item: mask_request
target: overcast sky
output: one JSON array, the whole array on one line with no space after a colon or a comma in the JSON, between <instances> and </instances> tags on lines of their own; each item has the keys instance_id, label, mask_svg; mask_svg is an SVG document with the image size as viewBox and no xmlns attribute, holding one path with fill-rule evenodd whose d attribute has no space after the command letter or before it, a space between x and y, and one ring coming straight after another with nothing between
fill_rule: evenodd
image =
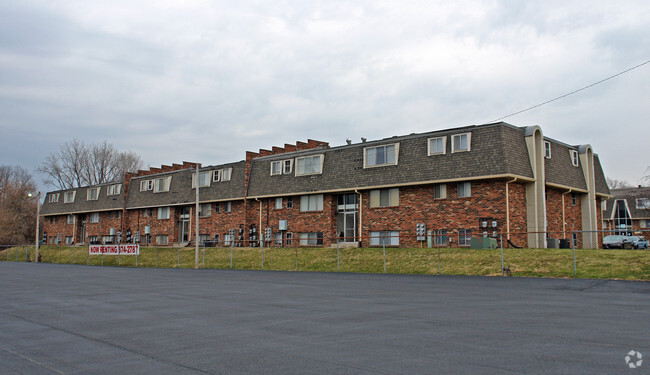
<instances>
[{"instance_id":1,"label":"overcast sky","mask_svg":"<svg viewBox=\"0 0 650 375\"><path fill-rule=\"evenodd\" d=\"M585 86L650 60L650 1L547 0L539 1L333 1L245 1L20 0L0 2L0 164L21 165L43 181L34 169L63 143L75 138L91 143L107 140L123 151L134 150L151 166L187 161L215 164L243 160L245 151L316 139L338 146L365 137L371 140L392 136L486 123ZM503 121L519 126L540 125L546 136L571 144L591 144L600 157L607 176L637 184L650 164L650 63L596 86Z\"/></svg>"}]
</instances>

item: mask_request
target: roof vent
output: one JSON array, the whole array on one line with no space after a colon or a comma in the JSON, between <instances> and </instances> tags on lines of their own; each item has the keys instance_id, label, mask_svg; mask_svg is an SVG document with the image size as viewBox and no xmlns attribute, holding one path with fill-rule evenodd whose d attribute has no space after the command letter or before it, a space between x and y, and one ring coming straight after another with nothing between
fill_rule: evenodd
<instances>
[{"instance_id":1,"label":"roof vent","mask_svg":"<svg viewBox=\"0 0 650 375\"><path fill-rule=\"evenodd\" d=\"M352 141L349 137L347 140L346 138L346 143L349 145L353 144L352 143Z\"/></svg>"},{"instance_id":2,"label":"roof vent","mask_svg":"<svg viewBox=\"0 0 650 375\"><path fill-rule=\"evenodd\" d=\"M361 140L364 144L367 140L367 138L365 137L361 137Z\"/></svg>"}]
</instances>

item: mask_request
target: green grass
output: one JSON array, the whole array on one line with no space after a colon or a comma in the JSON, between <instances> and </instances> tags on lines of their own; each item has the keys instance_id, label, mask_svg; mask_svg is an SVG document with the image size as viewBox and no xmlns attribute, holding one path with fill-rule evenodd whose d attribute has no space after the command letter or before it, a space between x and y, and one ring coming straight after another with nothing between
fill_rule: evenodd
<instances>
[{"instance_id":1,"label":"green grass","mask_svg":"<svg viewBox=\"0 0 650 375\"><path fill-rule=\"evenodd\" d=\"M382 248L341 248L338 253L338 272L384 273L384 260L387 273L468 275L501 276L501 249L477 250L450 248L387 248L385 259ZM40 248L41 261L51 263L137 267L149 267L172 268L193 268L195 263L195 248L169 248L141 247L139 256L88 256L88 247L71 247L45 246ZM264 248L232 248L232 269L262 269L262 256L264 270L337 272L337 248ZM643 280L650 280L650 250L575 250L577 277L581 278ZM510 269L513 276L554 277L569 278L574 276L572 249L503 249L504 266ZM231 268L231 247L200 248L199 267L226 269ZM33 262L34 256L34 246L11 248L0 252L0 261L14 261L25 262L27 252Z\"/></svg>"}]
</instances>

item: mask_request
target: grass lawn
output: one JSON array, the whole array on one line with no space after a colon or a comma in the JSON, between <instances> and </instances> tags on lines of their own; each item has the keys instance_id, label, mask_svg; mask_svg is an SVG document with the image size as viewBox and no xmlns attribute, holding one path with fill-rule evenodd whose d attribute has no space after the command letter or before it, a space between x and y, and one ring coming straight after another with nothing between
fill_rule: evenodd
<instances>
[{"instance_id":1,"label":"grass lawn","mask_svg":"<svg viewBox=\"0 0 650 375\"><path fill-rule=\"evenodd\" d=\"M212 247L199 250L199 267L229 269L241 269L294 271L349 272L378 273L391 273L501 276L501 249L479 250L452 248L386 248L386 256L381 248L340 248L337 255L337 248L244 248ZM139 256L88 255L88 247L42 246L39 251L42 262L136 267L193 268L195 263L195 248L155 247L141 247ZM650 250L584 250L575 250L577 278L592 278L640 280L650 280ZM504 266L510 269L512 276L554 277L569 278L574 276L573 259L573 249L503 249ZM0 261L14 261L25 262L28 254L32 262L34 258L34 246L12 247L0 252Z\"/></svg>"}]
</instances>

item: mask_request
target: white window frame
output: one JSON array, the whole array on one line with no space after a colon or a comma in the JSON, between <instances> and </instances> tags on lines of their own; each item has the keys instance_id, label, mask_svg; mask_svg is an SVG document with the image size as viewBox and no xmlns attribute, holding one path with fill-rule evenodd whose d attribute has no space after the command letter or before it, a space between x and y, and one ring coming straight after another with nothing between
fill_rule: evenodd
<instances>
[{"instance_id":1,"label":"white window frame","mask_svg":"<svg viewBox=\"0 0 650 375\"><path fill-rule=\"evenodd\" d=\"M66 216L66 224L74 224L75 220L75 216L71 214L70 214Z\"/></svg>"},{"instance_id":2,"label":"white window frame","mask_svg":"<svg viewBox=\"0 0 650 375\"><path fill-rule=\"evenodd\" d=\"M301 195L300 212L312 212L323 211L324 199L324 194L314 194L310 195Z\"/></svg>"},{"instance_id":3,"label":"white window frame","mask_svg":"<svg viewBox=\"0 0 650 375\"><path fill-rule=\"evenodd\" d=\"M156 193L168 192L170 189L171 184L172 176L165 176L167 177L163 177L157 178L151 181L154 181L153 192Z\"/></svg>"},{"instance_id":4,"label":"white window frame","mask_svg":"<svg viewBox=\"0 0 650 375\"><path fill-rule=\"evenodd\" d=\"M93 187L87 189L87 200L98 200L98 199L100 195L101 187ZM93 193L94 191L94 195Z\"/></svg>"},{"instance_id":5,"label":"white window frame","mask_svg":"<svg viewBox=\"0 0 650 375\"><path fill-rule=\"evenodd\" d=\"M170 218L170 207L158 207L157 212L157 219L160 220L165 220Z\"/></svg>"},{"instance_id":6,"label":"white window frame","mask_svg":"<svg viewBox=\"0 0 650 375\"><path fill-rule=\"evenodd\" d=\"M643 197L641 198L636 198L635 203L636 209L639 210L643 210L650 209L650 198Z\"/></svg>"},{"instance_id":7,"label":"white window frame","mask_svg":"<svg viewBox=\"0 0 650 375\"><path fill-rule=\"evenodd\" d=\"M392 231L389 230L385 231L370 231L370 246L379 246L383 245L390 246L399 246L399 231Z\"/></svg>"},{"instance_id":8,"label":"white window frame","mask_svg":"<svg viewBox=\"0 0 650 375\"><path fill-rule=\"evenodd\" d=\"M270 174L271 176L278 175L282 175L283 161L272 161L270 164L271 169L270 170Z\"/></svg>"},{"instance_id":9,"label":"white window frame","mask_svg":"<svg viewBox=\"0 0 650 375\"><path fill-rule=\"evenodd\" d=\"M544 141L544 152L545 158L550 159L551 157L551 143L548 141Z\"/></svg>"},{"instance_id":10,"label":"white window frame","mask_svg":"<svg viewBox=\"0 0 650 375\"><path fill-rule=\"evenodd\" d=\"M438 229L440 230L435 230L433 231L434 239L434 245L439 246L446 246L448 241L448 237L447 230L445 229Z\"/></svg>"},{"instance_id":11,"label":"white window frame","mask_svg":"<svg viewBox=\"0 0 650 375\"><path fill-rule=\"evenodd\" d=\"M446 142L447 136L443 136L441 137L437 137L429 138L427 144L428 152L428 156L437 155L442 155L446 154ZM435 151L437 152L432 151L432 141L436 141L438 140L442 140L442 151Z\"/></svg>"},{"instance_id":12,"label":"white window frame","mask_svg":"<svg viewBox=\"0 0 650 375\"><path fill-rule=\"evenodd\" d=\"M107 186L107 196L118 195L122 192L121 191L122 184L113 184L115 185L111 185Z\"/></svg>"},{"instance_id":13,"label":"white window frame","mask_svg":"<svg viewBox=\"0 0 650 375\"><path fill-rule=\"evenodd\" d=\"M395 207L399 206L399 188L388 188L384 189L375 189L370 191L369 196L369 203L371 208L391 207ZM388 204L382 206L382 194L387 194Z\"/></svg>"},{"instance_id":14,"label":"white window frame","mask_svg":"<svg viewBox=\"0 0 650 375\"><path fill-rule=\"evenodd\" d=\"M225 168L220 170L220 180L221 182L230 181L232 176L232 169L231 167L229 168Z\"/></svg>"},{"instance_id":15,"label":"white window frame","mask_svg":"<svg viewBox=\"0 0 650 375\"><path fill-rule=\"evenodd\" d=\"M213 171L200 171L199 174L199 188L211 187L210 186L210 185L212 181L212 177ZM196 188L196 172L195 172L193 173L192 174L192 188ZM202 178L202 176L207 176L207 178Z\"/></svg>"},{"instance_id":16,"label":"white window frame","mask_svg":"<svg viewBox=\"0 0 650 375\"><path fill-rule=\"evenodd\" d=\"M215 182L220 182L221 172L221 170L213 170L213 174L212 181Z\"/></svg>"},{"instance_id":17,"label":"white window frame","mask_svg":"<svg viewBox=\"0 0 650 375\"><path fill-rule=\"evenodd\" d=\"M283 203L283 198L281 197L276 197L275 200L275 204L274 208L277 209L282 209Z\"/></svg>"},{"instance_id":18,"label":"white window frame","mask_svg":"<svg viewBox=\"0 0 650 375\"><path fill-rule=\"evenodd\" d=\"M64 203L74 203L74 202L76 195L76 190L72 191L69 191L64 193Z\"/></svg>"},{"instance_id":19,"label":"white window frame","mask_svg":"<svg viewBox=\"0 0 650 375\"><path fill-rule=\"evenodd\" d=\"M232 202L230 201L225 201L227 202L221 202L225 205L224 206L223 212L231 212L232 210Z\"/></svg>"},{"instance_id":20,"label":"white window frame","mask_svg":"<svg viewBox=\"0 0 650 375\"><path fill-rule=\"evenodd\" d=\"M443 184L435 184L433 187L433 198L436 199L446 199L447 197L447 188L446 184L442 183ZM436 192L436 189L438 189L438 192Z\"/></svg>"},{"instance_id":21,"label":"white window frame","mask_svg":"<svg viewBox=\"0 0 650 375\"><path fill-rule=\"evenodd\" d=\"M155 236L156 240L156 244L159 245L168 245L169 243L169 235L157 235Z\"/></svg>"},{"instance_id":22,"label":"white window frame","mask_svg":"<svg viewBox=\"0 0 650 375\"><path fill-rule=\"evenodd\" d=\"M99 223L100 217L100 216L99 212L93 212L89 214L89 222L92 223Z\"/></svg>"},{"instance_id":23,"label":"white window frame","mask_svg":"<svg viewBox=\"0 0 650 375\"><path fill-rule=\"evenodd\" d=\"M458 246L470 246L471 244L472 233L471 229L459 229L458 234Z\"/></svg>"},{"instance_id":24,"label":"white window frame","mask_svg":"<svg viewBox=\"0 0 650 375\"><path fill-rule=\"evenodd\" d=\"M324 154L319 154L317 155L313 155L301 157L296 158L295 176L302 176L322 174L323 168ZM308 159L315 159L319 158L318 162L314 165L318 165L318 171L314 172L311 171L307 172L301 170L301 161Z\"/></svg>"},{"instance_id":25,"label":"white window frame","mask_svg":"<svg viewBox=\"0 0 650 375\"><path fill-rule=\"evenodd\" d=\"M569 150L572 164L573 166L578 167L579 165L579 156L578 151L574 150Z\"/></svg>"},{"instance_id":26,"label":"white window frame","mask_svg":"<svg viewBox=\"0 0 650 375\"><path fill-rule=\"evenodd\" d=\"M323 245L323 233L321 232L308 232L304 233L300 233L300 245L303 246L318 246Z\"/></svg>"},{"instance_id":27,"label":"white window frame","mask_svg":"<svg viewBox=\"0 0 650 375\"><path fill-rule=\"evenodd\" d=\"M459 182L457 185L457 194L458 198L468 198L472 196L471 191L471 182ZM463 195L461 195L461 186L463 186Z\"/></svg>"},{"instance_id":28,"label":"white window frame","mask_svg":"<svg viewBox=\"0 0 650 375\"><path fill-rule=\"evenodd\" d=\"M49 195L48 202L51 203L57 203L59 200L59 193L53 193Z\"/></svg>"},{"instance_id":29,"label":"white window frame","mask_svg":"<svg viewBox=\"0 0 650 375\"><path fill-rule=\"evenodd\" d=\"M469 152L471 149L471 132L467 132L467 133L456 134L452 135L452 140L451 145L452 149L452 153L459 152ZM464 136L468 137L467 138L467 148L465 149L456 149L455 144L455 139L459 137L463 137Z\"/></svg>"},{"instance_id":30,"label":"white window frame","mask_svg":"<svg viewBox=\"0 0 650 375\"><path fill-rule=\"evenodd\" d=\"M72 236L66 236L65 238L65 242L68 246L69 245L73 244L74 240L74 237Z\"/></svg>"},{"instance_id":31,"label":"white window frame","mask_svg":"<svg viewBox=\"0 0 650 375\"><path fill-rule=\"evenodd\" d=\"M363 154L364 156L364 168L371 168L389 166L394 165L398 165L399 153L399 149L400 143L393 143L391 144L387 144L364 148ZM368 153L371 150L375 150L381 148L385 148L393 146L394 148L394 162L388 162L381 164L376 164L376 159L374 164L369 164L369 160Z\"/></svg>"},{"instance_id":32,"label":"white window frame","mask_svg":"<svg viewBox=\"0 0 650 375\"><path fill-rule=\"evenodd\" d=\"M293 166L294 160L292 159L287 159L282 161L283 174L291 174L293 171Z\"/></svg>"}]
</instances>

